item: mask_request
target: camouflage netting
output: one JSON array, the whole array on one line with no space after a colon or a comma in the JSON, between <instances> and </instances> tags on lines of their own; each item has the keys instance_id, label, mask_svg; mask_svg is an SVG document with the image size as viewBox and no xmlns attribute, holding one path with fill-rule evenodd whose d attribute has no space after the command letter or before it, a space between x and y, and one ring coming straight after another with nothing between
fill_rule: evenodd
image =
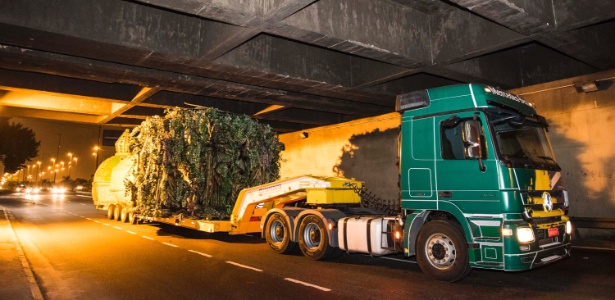
<instances>
[{"instance_id":1,"label":"camouflage netting","mask_svg":"<svg viewBox=\"0 0 615 300\"><path fill-rule=\"evenodd\" d=\"M186 110L181 108L166 111L166 116L149 118L132 131L132 139L131 152L139 158L137 164L131 171L134 181L127 183L127 188L131 193L136 207L143 215L155 217L165 217L171 214L183 213L187 217L206 219L229 217L240 189L273 181L279 179L279 166L280 152L284 146L278 141L277 134L267 125L263 125L246 116L231 114L212 109Z\"/></svg>"}]
</instances>

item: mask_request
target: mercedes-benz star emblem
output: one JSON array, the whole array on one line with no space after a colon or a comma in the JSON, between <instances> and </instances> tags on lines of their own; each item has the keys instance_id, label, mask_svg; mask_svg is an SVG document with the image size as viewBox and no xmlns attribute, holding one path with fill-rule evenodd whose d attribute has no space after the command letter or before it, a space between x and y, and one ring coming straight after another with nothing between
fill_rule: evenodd
<instances>
[{"instance_id":1,"label":"mercedes-benz star emblem","mask_svg":"<svg viewBox=\"0 0 615 300\"><path fill-rule=\"evenodd\" d=\"M553 207L552 199L551 195L547 192L544 192L542 195L543 203L543 207L545 211L550 212L552 212L551 211Z\"/></svg>"}]
</instances>

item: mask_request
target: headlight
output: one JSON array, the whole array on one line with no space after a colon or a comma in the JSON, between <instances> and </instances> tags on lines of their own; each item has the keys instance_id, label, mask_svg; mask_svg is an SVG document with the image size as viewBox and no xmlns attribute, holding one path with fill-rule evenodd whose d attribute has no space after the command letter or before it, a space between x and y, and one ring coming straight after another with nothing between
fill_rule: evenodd
<instances>
[{"instance_id":1,"label":"headlight","mask_svg":"<svg viewBox=\"0 0 615 300\"><path fill-rule=\"evenodd\" d=\"M571 235L572 233L572 225L570 221L567 221L566 224L566 234Z\"/></svg>"},{"instance_id":2,"label":"headlight","mask_svg":"<svg viewBox=\"0 0 615 300\"><path fill-rule=\"evenodd\" d=\"M519 227L521 228L517 228L517 238L520 243L529 243L534 241L534 234L531 228L525 227Z\"/></svg>"}]
</instances>

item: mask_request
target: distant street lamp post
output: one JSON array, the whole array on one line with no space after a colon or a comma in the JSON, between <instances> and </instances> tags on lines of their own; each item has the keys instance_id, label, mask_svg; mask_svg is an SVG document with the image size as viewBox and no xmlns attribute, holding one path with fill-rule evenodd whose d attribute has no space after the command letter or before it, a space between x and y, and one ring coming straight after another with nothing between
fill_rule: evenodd
<instances>
[{"instance_id":1,"label":"distant street lamp post","mask_svg":"<svg viewBox=\"0 0 615 300\"><path fill-rule=\"evenodd\" d=\"M38 178L39 174L39 170L42 163L41 161L37 161L37 170L35 182L38 187L39 185Z\"/></svg>"},{"instance_id":2,"label":"distant street lamp post","mask_svg":"<svg viewBox=\"0 0 615 300\"><path fill-rule=\"evenodd\" d=\"M93 148L94 152L92 154L95 158L95 163L94 172L95 172L98 166L98 154L101 149L98 145Z\"/></svg>"},{"instance_id":3,"label":"distant street lamp post","mask_svg":"<svg viewBox=\"0 0 615 300\"><path fill-rule=\"evenodd\" d=\"M52 169L56 167L56 163L55 165L56 160L55 158L51 158L51 160L52 164L50 168ZM51 173L50 176L50 180L51 180L53 180L53 184L55 184L56 177L55 172L53 178L53 179L51 177Z\"/></svg>"},{"instance_id":4,"label":"distant street lamp post","mask_svg":"<svg viewBox=\"0 0 615 300\"><path fill-rule=\"evenodd\" d=\"M68 175L67 175L70 180L70 174L72 162L73 156L74 155L70 152L68 152L67 156L69 157L68 164Z\"/></svg>"},{"instance_id":5,"label":"distant street lamp post","mask_svg":"<svg viewBox=\"0 0 615 300\"><path fill-rule=\"evenodd\" d=\"M68 165L68 178L70 178L70 176L72 165L73 160L76 166L78 159L77 157L72 157L72 154L68 153L70 154L71 160L69 160Z\"/></svg>"},{"instance_id":6,"label":"distant street lamp post","mask_svg":"<svg viewBox=\"0 0 615 300\"><path fill-rule=\"evenodd\" d=\"M62 177L63 173L64 169L65 171L65 162L63 161L61 161L58 167L59 167L59 168L61 172L60 173L60 178L62 182L63 179Z\"/></svg>"},{"instance_id":7,"label":"distant street lamp post","mask_svg":"<svg viewBox=\"0 0 615 300\"><path fill-rule=\"evenodd\" d=\"M53 181L54 186L56 182L56 177L58 170L58 164L55 164L56 160L58 159L59 153L61 146L61 139L62 135L60 134L58 134L58 146L56 150L56 154L55 158L52 158L53 161L55 165L56 170L55 171Z\"/></svg>"}]
</instances>

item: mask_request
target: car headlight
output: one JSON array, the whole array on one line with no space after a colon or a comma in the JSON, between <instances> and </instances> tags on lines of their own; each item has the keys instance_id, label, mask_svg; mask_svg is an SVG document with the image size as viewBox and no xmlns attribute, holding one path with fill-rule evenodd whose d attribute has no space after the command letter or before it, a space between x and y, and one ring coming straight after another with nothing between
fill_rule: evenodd
<instances>
[{"instance_id":1,"label":"car headlight","mask_svg":"<svg viewBox=\"0 0 615 300\"><path fill-rule=\"evenodd\" d=\"M517 228L517 238L520 243L530 243L534 241L535 240L534 235L534 234L531 228L527 227L519 227L521 228Z\"/></svg>"},{"instance_id":2,"label":"car headlight","mask_svg":"<svg viewBox=\"0 0 615 300\"><path fill-rule=\"evenodd\" d=\"M571 235L572 233L572 225L570 221L567 221L566 224L566 234Z\"/></svg>"}]
</instances>

